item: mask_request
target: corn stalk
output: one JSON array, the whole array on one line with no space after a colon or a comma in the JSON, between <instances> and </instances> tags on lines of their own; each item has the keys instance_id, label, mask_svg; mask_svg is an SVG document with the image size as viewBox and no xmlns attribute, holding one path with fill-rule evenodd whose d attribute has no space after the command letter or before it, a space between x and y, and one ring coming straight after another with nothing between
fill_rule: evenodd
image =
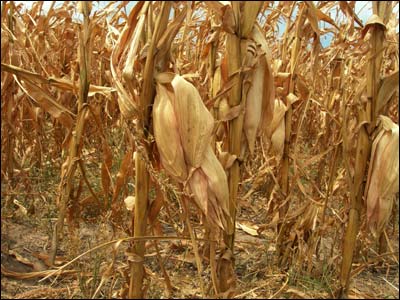
<instances>
[{"instance_id":1,"label":"corn stalk","mask_svg":"<svg viewBox=\"0 0 400 300\"><path fill-rule=\"evenodd\" d=\"M239 71L241 64L240 29L240 23L236 22L235 34L227 34L226 41L226 48L231 50L227 62L228 76L231 77L234 84L229 95L229 102L230 108L241 104L242 96L241 92L242 88L242 82L241 75ZM239 162L235 161L232 166L229 173L229 212L232 217L235 221L236 209L236 202L240 171L239 166ZM240 154L240 145L243 123L243 117L242 115L234 119L229 122L229 150L231 154L239 156ZM232 2L234 16L235 20L240 20L240 2ZM232 235L224 234L224 240L227 246L231 249L233 249L234 241L234 232Z\"/></svg>"},{"instance_id":2,"label":"corn stalk","mask_svg":"<svg viewBox=\"0 0 400 300\"><path fill-rule=\"evenodd\" d=\"M245 104L245 99L246 95L242 91L243 77L240 71L247 49L246 39L250 36L259 11L263 2L252 2L232 1L232 14L235 21L233 31L227 33L226 40L226 49L229 49L229 54L227 62L228 77L232 80L233 86L229 94L229 107L234 107ZM239 161L235 160L229 171L229 213L233 221L233 228L235 228L238 186L240 178L240 168ZM241 143L244 119L244 114L239 114L239 116L229 121L229 151L231 155L235 155L240 158L241 152ZM221 265L219 277L220 279L219 287L223 293L228 290L231 286L228 281L233 279L226 275L230 274L234 264L233 260L229 263L225 263ZM234 235L234 230L232 234L224 233L224 242L233 254L235 233Z\"/></svg>"},{"instance_id":3,"label":"corn stalk","mask_svg":"<svg viewBox=\"0 0 400 300\"><path fill-rule=\"evenodd\" d=\"M146 142L150 126L150 108L153 103L155 91L153 81L155 62L154 55L157 44L161 36L166 29L171 6L171 2L162 2L159 15L158 16L152 34L147 57L144 69L142 90L140 96L140 111L139 120L137 123L137 131L139 134L139 138L142 142L144 154L139 151L136 154L135 166L136 170L135 189L135 197L134 226L133 233L134 237L146 236L146 230L148 209L149 175L146 166L146 162L144 156L149 151L146 146ZM143 265L145 249L145 245L144 241L137 241L131 249L132 255L130 259L130 273L129 298L140 299L144 297L143 281L145 274ZM147 18L153 18L150 13Z\"/></svg>"},{"instance_id":4,"label":"corn stalk","mask_svg":"<svg viewBox=\"0 0 400 300\"><path fill-rule=\"evenodd\" d=\"M79 153L81 148L83 131L84 129L86 116L89 111L87 103L90 81L90 55L91 51L90 42L90 36L91 34L89 17L91 8L91 2L82 1L80 5L83 15L83 27L81 33L79 46L80 68L80 82L79 89L78 112L77 120L70 140L68 157L62 167L61 173L62 172L60 185L59 210L58 220L55 227L50 258L51 263L53 264L55 259L59 240L63 234L64 219L67 211L67 206L71 199L71 192L73 188L73 180L79 159Z\"/></svg>"},{"instance_id":5,"label":"corn stalk","mask_svg":"<svg viewBox=\"0 0 400 300\"><path fill-rule=\"evenodd\" d=\"M332 74L330 80L330 85L333 89L329 95L325 104L329 111L332 111L334 107L334 103L336 95L340 94L343 98L343 88L342 90L343 82L342 80L344 72L344 62L340 54L334 61L334 66ZM330 162L329 168L328 183L326 192L326 196L324 202L322 212L321 222L319 235L322 236L323 234L323 228L325 227L326 213L327 208L328 204L332 199L332 194L335 176L338 168L338 158L340 151L340 145L334 145L333 156ZM333 133L335 132L329 123L331 119L328 113L325 116L326 131L324 139L325 143L323 143L327 146L329 141L329 137L333 134L332 144L334 143L336 136L339 135L340 140L340 134L342 130L337 131L338 135ZM319 167L319 174L322 174L318 178L319 182L322 182L321 179L323 173L322 168L324 168L323 162L321 160ZM319 239L316 253L318 256L318 251L321 240Z\"/></svg>"},{"instance_id":6,"label":"corn stalk","mask_svg":"<svg viewBox=\"0 0 400 300\"><path fill-rule=\"evenodd\" d=\"M285 140L283 154L281 171L280 178L280 184L283 195L286 197L288 196L289 186L289 154L291 130L292 116L292 108L290 104L288 98L286 105L288 109L285 115ZM305 12L306 7L304 3L300 9L296 26L296 34L293 42L292 49L290 64L290 69L289 88L288 95L292 94L294 93L296 78L296 69L299 55L299 51L301 47L301 31L303 27L305 20ZM278 254L281 256L283 253L282 244L285 233L282 229L286 227L278 227L279 232L278 241ZM279 219L284 221L284 219L289 207L289 201L279 209ZM293 3L292 10L293 12L294 5ZM289 23L287 27L289 29ZM289 32L287 31L285 35Z\"/></svg>"},{"instance_id":7,"label":"corn stalk","mask_svg":"<svg viewBox=\"0 0 400 300\"><path fill-rule=\"evenodd\" d=\"M13 150L15 146L15 134L13 134L13 117L13 107L15 107L15 99L14 95L16 91L15 88L15 83L12 79L11 74L6 74L2 79L2 103L5 103L5 113L1 117L7 121L2 124L2 135L4 135L4 143L2 139L2 148L4 147L5 151L5 155L2 155L1 172L2 170L1 178L3 181L3 174L7 174L7 181L9 182L9 186L13 187L14 185L13 181L14 173L14 159ZM9 5L9 9L6 13L6 4L2 2L2 18L7 18L7 25L10 33L7 44L9 51L2 51L2 62L7 59L13 62L14 50L14 38L11 36L14 35L14 21L13 17L14 13L14 5L13 1L10 1ZM5 207L8 209L13 201L14 196L12 194L6 201ZM7 52L11 54L6 55Z\"/></svg>"},{"instance_id":8,"label":"corn stalk","mask_svg":"<svg viewBox=\"0 0 400 300\"><path fill-rule=\"evenodd\" d=\"M357 143L354 171L355 171L350 190L351 203L349 215L349 221L345 233L343 243L343 258L341 268L340 281L339 298L347 298L348 294L350 279L350 275L356 242L356 238L360 227L360 215L362 204L362 198L364 193L365 183L364 179L367 171L367 166L371 151L372 140L371 137L376 125L377 117L377 98L379 90L381 86L381 77L380 73L382 64L385 36L385 25L391 12L392 3L388 2L373 2L373 15L363 30L369 30L370 34L370 52L367 73L367 102L365 108L361 106L358 112L358 124L362 124L360 128Z\"/></svg>"}]
</instances>

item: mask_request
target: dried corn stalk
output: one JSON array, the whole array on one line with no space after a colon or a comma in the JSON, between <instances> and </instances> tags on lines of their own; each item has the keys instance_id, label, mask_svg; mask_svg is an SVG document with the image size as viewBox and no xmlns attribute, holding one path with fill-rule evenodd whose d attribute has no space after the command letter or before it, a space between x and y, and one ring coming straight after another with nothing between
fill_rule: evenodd
<instances>
[{"instance_id":1,"label":"dried corn stalk","mask_svg":"<svg viewBox=\"0 0 400 300\"><path fill-rule=\"evenodd\" d=\"M366 77L367 85L366 83L367 99L366 110L358 109L359 123L367 121L360 129L358 137L356 154L355 159L355 172L352 185L350 189L351 208L349 214L349 219L344 238L342 267L341 268L339 297L347 297L349 287L350 275L357 234L359 229L360 219L360 208L362 204L362 197L365 191L363 181L366 171L368 160L371 150L371 133L375 128L377 121L377 115L376 108L380 106L378 101L379 89L382 85L380 72L382 65L383 53L386 46L385 39L385 21L382 23L383 20L387 20L392 9L392 2L373 2L373 11L374 15L369 19L363 30L363 34L370 30L370 51ZM369 123L368 129L365 124Z\"/></svg>"},{"instance_id":2,"label":"dried corn stalk","mask_svg":"<svg viewBox=\"0 0 400 300\"><path fill-rule=\"evenodd\" d=\"M378 237L383 230L389 219L395 195L399 190L399 129L398 125L394 123L387 117L381 115L377 118L380 122L380 127L377 135L373 141L367 182L364 199L366 199L367 209L367 219L373 234Z\"/></svg>"}]
</instances>

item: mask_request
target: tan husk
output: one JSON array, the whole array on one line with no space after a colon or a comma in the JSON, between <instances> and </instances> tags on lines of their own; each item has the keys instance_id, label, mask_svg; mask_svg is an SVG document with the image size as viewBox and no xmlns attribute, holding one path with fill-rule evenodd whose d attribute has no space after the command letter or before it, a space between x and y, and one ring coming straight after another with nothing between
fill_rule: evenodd
<instances>
[{"instance_id":1,"label":"tan husk","mask_svg":"<svg viewBox=\"0 0 400 300\"><path fill-rule=\"evenodd\" d=\"M157 146L160 153L161 163L169 175L181 182L185 181L187 177L187 168L185 163L181 141L179 134L176 118L171 100L172 95L161 84L157 84L156 88L157 92L155 99L153 111L154 133Z\"/></svg>"},{"instance_id":2,"label":"tan husk","mask_svg":"<svg viewBox=\"0 0 400 300\"><path fill-rule=\"evenodd\" d=\"M281 100L277 99L275 99L274 108L274 115L272 121L266 129L266 137L271 138L276 129L278 128L282 120L284 120L285 113L287 109L286 105Z\"/></svg>"},{"instance_id":3,"label":"tan husk","mask_svg":"<svg viewBox=\"0 0 400 300\"><path fill-rule=\"evenodd\" d=\"M283 155L285 136L285 121L283 117L282 117L278 124L278 126L273 133L271 137L271 143L273 151L276 156L279 162Z\"/></svg>"},{"instance_id":4,"label":"tan husk","mask_svg":"<svg viewBox=\"0 0 400 300\"><path fill-rule=\"evenodd\" d=\"M223 230L230 234L233 232L233 223L229 215L228 207L229 195L227 177L225 171L212 150L211 146L208 146L201 167L195 170L189 180L189 186L194 197L194 201L204 214L208 223L219 226Z\"/></svg>"},{"instance_id":5,"label":"tan husk","mask_svg":"<svg viewBox=\"0 0 400 300\"><path fill-rule=\"evenodd\" d=\"M223 216L222 208L218 204L218 200L213 192L210 188L206 174L202 170L201 168L197 168L193 173L189 180L189 185L192 193L194 201L199 208L203 213L207 221L210 225L219 227L224 231L226 227L226 221Z\"/></svg>"},{"instance_id":6,"label":"tan husk","mask_svg":"<svg viewBox=\"0 0 400 300\"><path fill-rule=\"evenodd\" d=\"M257 65L254 71L247 97L245 109L244 126L244 131L248 142L250 153L253 154L257 132L260 122L261 118L263 97L264 83L264 77L266 65L265 57L260 57Z\"/></svg>"},{"instance_id":7,"label":"tan husk","mask_svg":"<svg viewBox=\"0 0 400 300\"><path fill-rule=\"evenodd\" d=\"M201 164L204 157L205 151L210 142L214 125L214 121L212 116L205 106L196 88L182 77L177 74L172 81L175 96L172 102L176 115L177 122L182 144L186 162L193 167L199 167Z\"/></svg>"},{"instance_id":8,"label":"tan husk","mask_svg":"<svg viewBox=\"0 0 400 300\"><path fill-rule=\"evenodd\" d=\"M394 123L387 117L379 115L378 119L380 122L379 132L373 142L372 146L370 164L368 174L367 184L365 190L365 196L367 207L367 217L371 230L374 235L379 236L389 219L395 195L399 190L399 130L398 125Z\"/></svg>"},{"instance_id":9,"label":"tan husk","mask_svg":"<svg viewBox=\"0 0 400 300\"><path fill-rule=\"evenodd\" d=\"M264 58L266 63L266 67L264 68L264 72L263 97L261 114L261 132L264 132L265 128L272 122L274 111L275 87L274 82L274 77L272 72L271 63L272 60L270 50L269 50L267 41L260 27L256 24L253 28L253 37L256 42L260 45L261 49L265 54Z\"/></svg>"},{"instance_id":10,"label":"tan husk","mask_svg":"<svg viewBox=\"0 0 400 300\"><path fill-rule=\"evenodd\" d=\"M205 157L202 163L201 168L206 176L208 181L209 187L212 192L216 197L218 205L221 208L225 215L220 217L224 218L222 223L228 225L224 229L230 234L233 232L232 221L229 216L228 204L229 200L229 191L226 173L225 172L220 162L217 158L212 149L209 145L206 151Z\"/></svg>"},{"instance_id":11,"label":"tan husk","mask_svg":"<svg viewBox=\"0 0 400 300\"><path fill-rule=\"evenodd\" d=\"M207 179L203 171L199 168L194 171L188 182L195 202L200 209L204 214L206 217L208 214L207 204L208 200L208 184Z\"/></svg>"}]
</instances>

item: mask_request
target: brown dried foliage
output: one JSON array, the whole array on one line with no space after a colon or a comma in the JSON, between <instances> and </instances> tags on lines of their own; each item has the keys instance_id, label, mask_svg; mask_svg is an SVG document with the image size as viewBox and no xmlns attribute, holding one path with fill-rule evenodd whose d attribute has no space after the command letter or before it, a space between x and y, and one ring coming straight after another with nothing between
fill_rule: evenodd
<instances>
[{"instance_id":1,"label":"brown dried foliage","mask_svg":"<svg viewBox=\"0 0 400 300\"><path fill-rule=\"evenodd\" d=\"M248 204L257 192L262 195L265 218L258 230L259 234L271 227L279 230L274 233L285 251L280 252L282 268L317 272L325 261L337 274L346 220L358 194L363 196L365 205L359 208L359 221L363 238L357 245L371 243L368 224L379 237L389 222L394 201L398 198L398 125L398 79L399 75L398 18L392 11L395 3L389 3L386 10L372 16L366 24L357 15L354 1L329 2L325 1L234 3L224 1L196 2L139 2L132 7L128 2L111 2L99 10L82 4L79 12L71 2L51 6L46 12L41 11L42 3L36 2L27 10L11 1L2 2L1 29L1 159L2 207L7 211L14 208L16 195L23 189L27 206L32 206L35 193L40 193L38 182L49 180L54 191L52 207L63 221L65 215L71 234L63 236L68 242L90 211L94 220L101 215L103 221L111 217L113 226L132 236L139 215L145 231L168 235L162 223L179 229L186 220L185 229L176 231L176 235L187 237L188 226L199 269L201 265L191 223L213 233L204 238L216 239L209 254L214 294L225 297L233 295L236 286L232 254L219 234L233 235L237 209ZM127 211L123 199L134 194L131 187L137 179L136 164L140 160L140 173L147 177L146 208L142 213ZM45 178L44 171L50 168L58 170L53 178ZM158 258L165 278L169 276L157 247ZM216 273L227 269L224 280L218 283ZM371 153L358 154L369 141ZM128 295L128 285L121 288L120 295ZM329 35L331 43L325 48L322 41ZM138 260L137 256L127 253L129 262ZM166 279L168 292L172 293L171 283ZM336 18L331 17L334 9L340 11ZM186 208L186 198L195 204ZM145 244L142 239L139 244L144 254ZM216 245L222 254L216 257Z\"/></svg>"}]
</instances>

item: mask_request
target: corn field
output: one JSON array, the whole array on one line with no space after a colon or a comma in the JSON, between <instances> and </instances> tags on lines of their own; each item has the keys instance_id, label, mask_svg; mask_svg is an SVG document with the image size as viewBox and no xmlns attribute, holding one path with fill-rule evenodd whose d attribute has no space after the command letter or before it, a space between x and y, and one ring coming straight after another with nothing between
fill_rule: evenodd
<instances>
[{"instance_id":1,"label":"corn field","mask_svg":"<svg viewBox=\"0 0 400 300\"><path fill-rule=\"evenodd\" d=\"M143 1L66 1L36 2L1 1L1 298L121 298L125 299L160 298L393 298L399 298L399 129L398 125L399 83L399 1Z\"/></svg>"}]
</instances>

